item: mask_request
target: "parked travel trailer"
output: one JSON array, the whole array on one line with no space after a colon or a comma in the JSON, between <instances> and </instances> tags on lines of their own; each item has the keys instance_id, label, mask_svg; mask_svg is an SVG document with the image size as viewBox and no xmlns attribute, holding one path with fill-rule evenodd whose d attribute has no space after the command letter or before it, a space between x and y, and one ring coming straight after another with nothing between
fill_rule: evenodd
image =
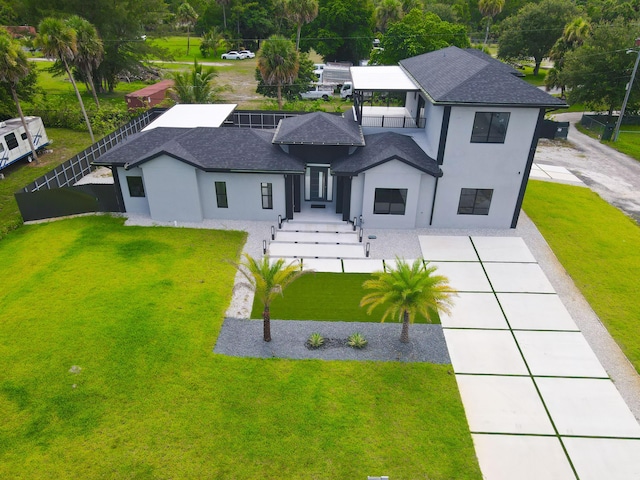
<instances>
[{"instance_id":1,"label":"parked travel trailer","mask_svg":"<svg viewBox=\"0 0 640 480\"><path fill-rule=\"evenodd\" d=\"M15 118L0 122L0 170L13 163L28 156L31 162L32 154L28 139L20 118ZM41 117L27 116L25 119L31 135L36 151L44 148L49 142Z\"/></svg>"}]
</instances>

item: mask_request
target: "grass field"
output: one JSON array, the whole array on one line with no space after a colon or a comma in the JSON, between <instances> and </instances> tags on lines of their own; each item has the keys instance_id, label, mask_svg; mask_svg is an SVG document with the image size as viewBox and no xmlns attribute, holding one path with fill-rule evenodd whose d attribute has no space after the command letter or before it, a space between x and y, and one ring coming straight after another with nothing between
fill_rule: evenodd
<instances>
[{"instance_id":1,"label":"grass field","mask_svg":"<svg viewBox=\"0 0 640 480\"><path fill-rule=\"evenodd\" d=\"M609 141L602 141L602 143L631 157L640 162L640 126L628 125L624 125L621 129L617 142ZM593 138L600 139L600 133L593 130L589 130L577 122L576 126L579 131Z\"/></svg>"},{"instance_id":2,"label":"grass field","mask_svg":"<svg viewBox=\"0 0 640 480\"><path fill-rule=\"evenodd\" d=\"M630 219L586 188L534 181L530 181L524 203L524 209L538 227L560 261L598 316L634 366L640 373L640 302L638 302L640 261L640 228Z\"/></svg>"},{"instance_id":3,"label":"grass field","mask_svg":"<svg viewBox=\"0 0 640 480\"><path fill-rule=\"evenodd\" d=\"M379 322L384 308L379 307L373 311L371 315L367 315L367 308L359 308L359 302L367 292L362 286L363 282L373 277L367 274L325 273L312 273L302 276L288 287L282 297L278 297L271 305L271 317L275 319L292 320L322 320L356 322ZM261 319L263 307L256 298L250 318ZM417 317L414 323L440 323L438 318L433 322L428 322L422 317ZM387 319L387 322L395 322L399 320Z\"/></svg>"},{"instance_id":4,"label":"grass field","mask_svg":"<svg viewBox=\"0 0 640 480\"><path fill-rule=\"evenodd\" d=\"M231 292L235 270L222 260L237 257L244 238L242 233L183 229L122 227L122 220L109 217L84 217L19 228L0 241L2 289L0 293L0 412L0 479L101 478L347 479L388 473L394 480L425 478L432 480L481 478L451 366L412 363L259 359L232 358L212 353Z\"/></svg>"}]
</instances>

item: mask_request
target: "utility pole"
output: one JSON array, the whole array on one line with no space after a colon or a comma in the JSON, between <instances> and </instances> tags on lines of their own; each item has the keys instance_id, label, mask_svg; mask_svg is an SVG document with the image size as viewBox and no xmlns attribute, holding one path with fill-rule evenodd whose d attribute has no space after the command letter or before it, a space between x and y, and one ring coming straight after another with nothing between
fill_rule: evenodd
<instances>
[{"instance_id":1,"label":"utility pole","mask_svg":"<svg viewBox=\"0 0 640 480\"><path fill-rule=\"evenodd\" d=\"M619 117L614 130L612 141L617 141L618 137L624 114L627 104L633 85L640 60L640 42L640 38L636 38L635 43L637 50L637 56L631 77L630 81L627 85L625 96L620 113ZM630 53L635 50L629 50L625 53Z\"/></svg>"}]
</instances>

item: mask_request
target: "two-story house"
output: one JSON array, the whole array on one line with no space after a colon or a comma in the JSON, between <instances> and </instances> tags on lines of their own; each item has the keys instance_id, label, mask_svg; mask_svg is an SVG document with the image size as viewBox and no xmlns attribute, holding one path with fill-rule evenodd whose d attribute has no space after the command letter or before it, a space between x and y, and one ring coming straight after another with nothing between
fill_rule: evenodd
<instances>
[{"instance_id":1,"label":"two-story house","mask_svg":"<svg viewBox=\"0 0 640 480\"><path fill-rule=\"evenodd\" d=\"M450 47L401 61L399 66L352 67L354 98L353 107L342 116L318 112L282 119L275 130L224 127L223 120L233 108L227 105L193 106L211 110L209 125L176 119L153 125L103 155L96 163L111 166L126 212L146 214L159 221L201 221L208 218L274 221L278 215L291 220L300 211L319 209L334 212L345 220L358 218L369 228L414 228L423 227L456 228L471 227L512 228L516 226L545 111L566 106L564 102L519 79L513 69L476 50Z\"/></svg>"}]
</instances>

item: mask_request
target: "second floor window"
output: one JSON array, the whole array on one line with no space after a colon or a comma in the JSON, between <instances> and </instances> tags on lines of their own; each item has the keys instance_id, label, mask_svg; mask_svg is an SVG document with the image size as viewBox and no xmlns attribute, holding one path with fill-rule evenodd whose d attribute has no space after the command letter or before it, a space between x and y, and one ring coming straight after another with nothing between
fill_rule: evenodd
<instances>
[{"instance_id":1,"label":"second floor window","mask_svg":"<svg viewBox=\"0 0 640 480\"><path fill-rule=\"evenodd\" d=\"M471 143L504 143L510 115L510 113L500 112L476 112L473 127L471 139Z\"/></svg>"}]
</instances>

